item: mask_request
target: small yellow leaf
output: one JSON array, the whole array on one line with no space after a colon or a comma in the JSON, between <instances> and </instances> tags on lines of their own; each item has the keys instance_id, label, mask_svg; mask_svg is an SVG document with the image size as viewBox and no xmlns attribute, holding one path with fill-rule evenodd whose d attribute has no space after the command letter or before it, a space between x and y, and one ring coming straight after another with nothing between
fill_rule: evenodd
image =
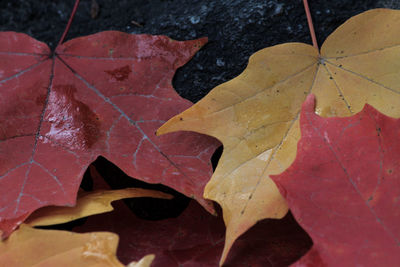
<instances>
[{"instance_id":1,"label":"small yellow leaf","mask_svg":"<svg viewBox=\"0 0 400 267\"><path fill-rule=\"evenodd\" d=\"M216 170L210 181L205 188L204 197L218 202L222 206L224 219L227 229L225 246L221 261L221 265L234 241L258 221L265 218L282 218L287 212L287 205L269 176L281 173L292 163L295 157L300 134L298 121L301 104L309 93L314 93L317 99L316 112L322 116L348 116L360 111L365 103L369 103L386 115L393 117L400 117L400 14L399 10L377 9L362 13L348 20L329 36L323 45L320 53L310 45L298 43L289 43L266 48L253 54L245 71L234 79L216 87L205 97L187 110L171 119L158 130L158 135L181 130L198 132L216 137L224 144L224 150Z\"/></svg>"},{"instance_id":2,"label":"small yellow leaf","mask_svg":"<svg viewBox=\"0 0 400 267\"><path fill-rule=\"evenodd\" d=\"M108 212L113 210L111 202L125 198L142 197L149 197L170 199L172 196L158 191L142 189L140 188L126 188L128 189L114 190L102 190L85 193L78 196L77 202L74 207L53 207L55 206L45 207L37 210L30 216L29 216L25 223L34 226L43 226L64 223L92 215Z\"/></svg>"},{"instance_id":3,"label":"small yellow leaf","mask_svg":"<svg viewBox=\"0 0 400 267\"><path fill-rule=\"evenodd\" d=\"M50 230L41 230L32 228L22 223L19 229L12 234L7 240L0 242L0 266L20 267L37 266L51 266L64 267L77 266L104 267L106 266L115 267L125 266L117 260L116 253L118 242L118 237L116 234L104 232L96 232L83 234L79 234L66 231Z\"/></svg>"}]
</instances>

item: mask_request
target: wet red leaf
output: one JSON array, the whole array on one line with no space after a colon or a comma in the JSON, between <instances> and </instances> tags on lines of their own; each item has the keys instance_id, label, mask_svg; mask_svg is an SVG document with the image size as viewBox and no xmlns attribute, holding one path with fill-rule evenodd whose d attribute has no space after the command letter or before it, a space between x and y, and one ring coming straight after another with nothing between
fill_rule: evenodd
<instances>
[{"instance_id":1,"label":"wet red leaf","mask_svg":"<svg viewBox=\"0 0 400 267\"><path fill-rule=\"evenodd\" d=\"M322 118L314 113L314 96L309 96L303 106L300 120L302 137L298 144L298 150L296 160L285 172L273 178L284 195L295 218L311 237L314 243L313 248L294 266L398 266L400 262L400 201L400 171L399 167L400 145L400 120L388 117L368 105L359 113L351 117L343 118Z\"/></svg>"},{"instance_id":2,"label":"wet red leaf","mask_svg":"<svg viewBox=\"0 0 400 267\"><path fill-rule=\"evenodd\" d=\"M119 234L120 240L117 255L123 263L127 263L144 255L151 253L156 255L152 267L158 267L218 266L224 243L225 228L222 217L216 217L206 212L193 200L184 212L177 218L173 218L157 221L147 221L136 217L123 202L118 201L112 204L116 208L113 212L89 217L85 225L73 229L78 232L109 231ZM229 267L239 266L266 267L286 266L301 257L311 245L311 241L308 236L299 226L290 214L281 220L265 220L260 222L236 241L224 266Z\"/></svg>"},{"instance_id":3,"label":"wet red leaf","mask_svg":"<svg viewBox=\"0 0 400 267\"><path fill-rule=\"evenodd\" d=\"M0 231L7 235L35 209L48 205L73 205L82 176L88 165L101 155L117 165L130 176L152 183L162 183L198 200L202 205L212 212L212 206L202 198L203 187L210 177L211 169L209 159L218 143L214 139L191 133L181 133L158 137L153 134L160 125L174 115L189 107L192 103L179 97L172 87L171 82L176 69L188 61L207 40L203 39L183 42L174 41L164 36L134 35L110 31L71 40L57 47L53 54L46 45L24 34L9 32L0 33L0 196Z\"/></svg>"}]
</instances>

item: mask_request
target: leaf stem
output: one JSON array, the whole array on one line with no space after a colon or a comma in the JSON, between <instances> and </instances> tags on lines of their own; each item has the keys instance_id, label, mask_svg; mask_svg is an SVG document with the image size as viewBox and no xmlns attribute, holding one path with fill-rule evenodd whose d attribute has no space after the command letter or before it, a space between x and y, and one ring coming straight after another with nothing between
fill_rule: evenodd
<instances>
[{"instance_id":1,"label":"leaf stem","mask_svg":"<svg viewBox=\"0 0 400 267\"><path fill-rule=\"evenodd\" d=\"M306 17L307 15L307 20L309 28L312 41L314 47L319 51L318 45L316 37L312 20L311 14L309 8L308 2L307 0L303 0L303 4L305 9Z\"/></svg>"},{"instance_id":2,"label":"leaf stem","mask_svg":"<svg viewBox=\"0 0 400 267\"><path fill-rule=\"evenodd\" d=\"M63 42L68 32L74 17L78 6L80 1L81 0L76 0L72 11L70 17L63 34L57 46L61 45Z\"/></svg>"}]
</instances>

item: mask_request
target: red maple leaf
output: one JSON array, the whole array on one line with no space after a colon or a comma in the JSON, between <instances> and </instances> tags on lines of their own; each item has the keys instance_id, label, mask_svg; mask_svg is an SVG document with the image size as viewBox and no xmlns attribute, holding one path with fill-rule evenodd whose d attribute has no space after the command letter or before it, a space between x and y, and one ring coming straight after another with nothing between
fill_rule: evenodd
<instances>
[{"instance_id":1,"label":"red maple leaf","mask_svg":"<svg viewBox=\"0 0 400 267\"><path fill-rule=\"evenodd\" d=\"M0 228L6 236L35 209L48 205L74 205L77 191L83 174L90 163L101 155L117 165L130 176L152 183L162 183L198 200L203 206L212 211L212 205L202 198L203 187L210 177L211 171L209 159L218 144L216 140L193 133L181 133L158 137L154 133L159 126L171 117L188 108L192 103L181 98L170 85L176 69L186 63L205 42L205 38L197 40L182 42L172 40L164 36L134 35L113 31L109 31L71 40L58 46L53 54L47 45L24 34L9 32L0 33L0 213Z\"/></svg>"},{"instance_id":2,"label":"red maple leaf","mask_svg":"<svg viewBox=\"0 0 400 267\"><path fill-rule=\"evenodd\" d=\"M314 113L314 96L309 96L303 106L300 120L302 137L298 144L297 156L293 164L283 174L272 177L284 195L295 218L311 237L314 243L313 248L294 266L400 266L400 171L399 167L400 145L400 120L388 117L368 105L359 113L351 117L343 118L322 118Z\"/></svg>"}]
</instances>

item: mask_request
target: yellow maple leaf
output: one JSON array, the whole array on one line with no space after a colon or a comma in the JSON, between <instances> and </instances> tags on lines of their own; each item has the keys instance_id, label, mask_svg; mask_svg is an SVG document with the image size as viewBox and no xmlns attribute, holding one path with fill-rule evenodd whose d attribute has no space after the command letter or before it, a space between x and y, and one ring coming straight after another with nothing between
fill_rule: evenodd
<instances>
[{"instance_id":1,"label":"yellow maple leaf","mask_svg":"<svg viewBox=\"0 0 400 267\"><path fill-rule=\"evenodd\" d=\"M75 207L69 207L49 206L38 209L34 212L25 220L25 224L32 226L45 226L59 224L69 222L81 218L97 214L109 212L113 210L111 202L127 198L148 197L170 199L174 196L159 191L137 188L124 188L126 189L114 190L97 190L89 192L79 191ZM94 166L91 165L89 168L91 176L95 181L96 186L101 186L102 178Z\"/></svg>"},{"instance_id":2,"label":"yellow maple leaf","mask_svg":"<svg viewBox=\"0 0 400 267\"><path fill-rule=\"evenodd\" d=\"M200 101L185 111L172 118L158 130L158 135L181 130L198 132L216 137L224 144L224 150L216 170L210 181L205 188L204 197L216 201L222 206L224 219L227 228L225 246L221 261L222 265L230 248L235 240L258 221L265 218L282 218L287 212L287 205L269 176L278 174L285 170L294 160L300 135L298 117L302 103L308 94L312 93L316 95L317 101L316 112L322 116L348 116L361 110L365 103L369 103L385 114L394 117L400 117L400 10L376 9L362 13L348 20L327 38L319 53L315 47L300 43L288 43L263 49L252 55L244 72L234 79L216 87Z\"/></svg>"},{"instance_id":3,"label":"yellow maple leaf","mask_svg":"<svg viewBox=\"0 0 400 267\"><path fill-rule=\"evenodd\" d=\"M25 223L34 226L44 226L65 223L81 218L97 214L105 213L113 210L111 202L125 198L144 197L149 197L170 199L173 196L158 191L136 188L125 188L127 189L113 190L100 190L79 194L75 207L64 207L48 206L37 210L29 216Z\"/></svg>"},{"instance_id":4,"label":"yellow maple leaf","mask_svg":"<svg viewBox=\"0 0 400 267\"><path fill-rule=\"evenodd\" d=\"M115 267L125 266L116 258L116 253L118 242L118 237L116 234L104 232L98 232L82 234L74 233L66 231L50 230L41 230L32 228L22 223L19 229L12 234L7 240L0 242L0 266L24 267L31 266L66 266ZM154 256L149 256L142 261L140 265L130 265L132 266L149 267Z\"/></svg>"}]
</instances>

